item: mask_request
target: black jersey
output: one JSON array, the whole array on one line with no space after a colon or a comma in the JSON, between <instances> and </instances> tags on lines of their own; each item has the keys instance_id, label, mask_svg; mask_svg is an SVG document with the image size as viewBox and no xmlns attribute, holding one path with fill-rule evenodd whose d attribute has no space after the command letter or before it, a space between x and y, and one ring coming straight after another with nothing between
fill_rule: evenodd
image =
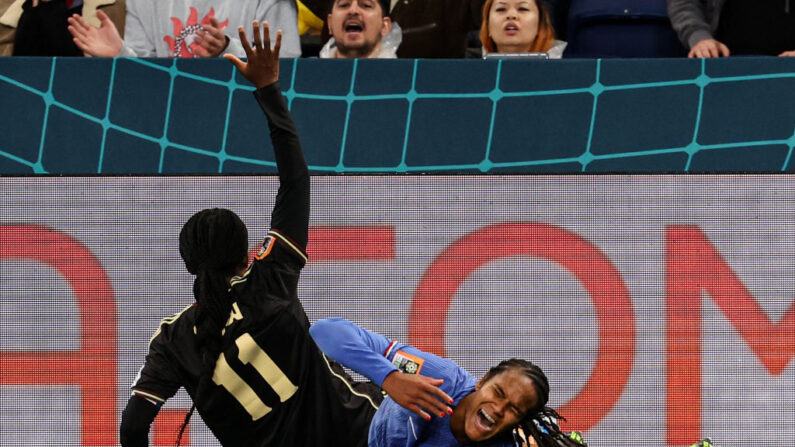
<instances>
[{"instance_id":1,"label":"black jersey","mask_svg":"<svg viewBox=\"0 0 795 447\"><path fill-rule=\"evenodd\" d=\"M309 177L294 127L277 84L256 91L257 99L268 117L280 178L280 186L272 216L272 227L255 259L244 275L230 280L235 301L222 333L222 351L218 358L210 387L201 391L199 402L195 400L201 369L201 353L195 335L196 306L189 306L180 313L163 320L151 340L145 363L133 386L133 394L159 405L183 387L193 399L203 420L224 446L366 446L368 425L376 406L370 399L354 391L321 353L309 335L309 321L297 297L297 286L300 272L307 259L303 247L308 239Z\"/></svg>"}]
</instances>

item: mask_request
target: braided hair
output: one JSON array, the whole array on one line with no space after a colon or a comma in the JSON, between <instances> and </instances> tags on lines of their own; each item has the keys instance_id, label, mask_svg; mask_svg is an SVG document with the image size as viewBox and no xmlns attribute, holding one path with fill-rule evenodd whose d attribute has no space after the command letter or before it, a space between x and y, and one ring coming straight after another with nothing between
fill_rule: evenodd
<instances>
[{"instance_id":1,"label":"braided hair","mask_svg":"<svg viewBox=\"0 0 795 447\"><path fill-rule=\"evenodd\" d=\"M548 380L542 369L533 363L522 359L512 358L504 361L493 367L483 376L482 381L484 382L499 374L508 370L516 370L530 378L536 391L537 399L535 406L529 410L525 416L512 431L516 432L519 427L527 437L533 436L539 447L580 447L584 446L563 433L555 420L566 420L552 408L547 405L550 389Z\"/></svg>"},{"instance_id":2,"label":"braided hair","mask_svg":"<svg viewBox=\"0 0 795 447\"><path fill-rule=\"evenodd\" d=\"M197 345L201 351L201 364L199 384L193 397L193 404L180 429L177 439L177 446L179 446L186 427L196 407L195 403L210 384L217 359L222 350L222 330L229 316L234 299L230 289L228 280L247 257L248 233L245 225L235 213L226 209L214 208L200 211L193 215L184 225L179 235L179 246L180 254L188 271L196 276L193 286L193 293L197 303L195 325Z\"/></svg>"}]
</instances>

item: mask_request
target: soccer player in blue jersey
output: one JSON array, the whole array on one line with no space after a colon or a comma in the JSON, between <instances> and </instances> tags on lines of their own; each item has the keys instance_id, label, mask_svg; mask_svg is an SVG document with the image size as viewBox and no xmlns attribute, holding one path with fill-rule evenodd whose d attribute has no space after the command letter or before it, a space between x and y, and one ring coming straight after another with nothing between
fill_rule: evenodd
<instances>
[{"instance_id":1,"label":"soccer player in blue jersey","mask_svg":"<svg viewBox=\"0 0 795 447\"><path fill-rule=\"evenodd\" d=\"M479 380L450 360L428 353L357 326L344 319L327 319L316 322L310 329L311 336L326 355L368 378L385 390L388 396L381 404L370 425L368 439L369 447L395 447L481 445L500 446L537 445L541 447L585 446L577 432L572 436L562 433L556 422L561 416L553 409L546 406L549 395L549 384L543 371L531 362L518 359L505 360L492 368ZM528 437L522 440L521 433Z\"/></svg>"}]
</instances>

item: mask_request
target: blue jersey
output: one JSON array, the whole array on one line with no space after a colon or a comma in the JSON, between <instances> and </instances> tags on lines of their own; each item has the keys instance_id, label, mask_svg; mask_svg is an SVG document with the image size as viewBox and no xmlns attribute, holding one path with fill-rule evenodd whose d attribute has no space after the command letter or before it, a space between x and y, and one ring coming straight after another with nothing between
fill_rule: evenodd
<instances>
[{"instance_id":1,"label":"blue jersey","mask_svg":"<svg viewBox=\"0 0 795 447\"><path fill-rule=\"evenodd\" d=\"M454 407L464 397L474 391L477 380L468 372L452 361L387 338L380 334L363 329L344 319L328 319L319 321L310 328L310 334L322 351L338 362L367 377L380 386L387 375L397 370L411 374L417 374L444 380L440 388L454 399ZM459 446L450 428L450 417L432 416L428 422L415 413L402 407L388 396L381 404L372 421L369 429L368 442L369 447ZM496 446L502 443L491 443Z\"/></svg>"}]
</instances>

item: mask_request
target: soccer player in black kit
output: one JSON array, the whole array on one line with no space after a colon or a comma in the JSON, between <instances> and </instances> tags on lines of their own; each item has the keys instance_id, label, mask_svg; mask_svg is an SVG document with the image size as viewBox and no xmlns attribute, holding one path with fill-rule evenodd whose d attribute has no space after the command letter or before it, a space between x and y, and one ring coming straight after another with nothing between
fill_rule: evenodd
<instances>
[{"instance_id":1,"label":"soccer player in black kit","mask_svg":"<svg viewBox=\"0 0 795 447\"><path fill-rule=\"evenodd\" d=\"M254 22L254 47L250 45L241 26L239 34L247 54L247 62L226 56L257 89L254 95L268 119L280 184L272 214L271 227L259 252L248 269L246 227L234 212L219 208L203 210L190 217L179 236L180 253L189 272L196 276L192 291L197 302L176 315L163 320L151 340L145 363L134 383L131 396L121 417L121 446L147 446L149 428L163 402L184 386L194 403L182 429L195 408L223 446L366 446L369 421L375 410L374 402L349 388L318 349L309 334L309 321L296 295L299 273L307 260L304 248L307 244L310 197L310 179L296 130L277 82L281 30L271 50L268 25Z\"/></svg>"}]
</instances>

